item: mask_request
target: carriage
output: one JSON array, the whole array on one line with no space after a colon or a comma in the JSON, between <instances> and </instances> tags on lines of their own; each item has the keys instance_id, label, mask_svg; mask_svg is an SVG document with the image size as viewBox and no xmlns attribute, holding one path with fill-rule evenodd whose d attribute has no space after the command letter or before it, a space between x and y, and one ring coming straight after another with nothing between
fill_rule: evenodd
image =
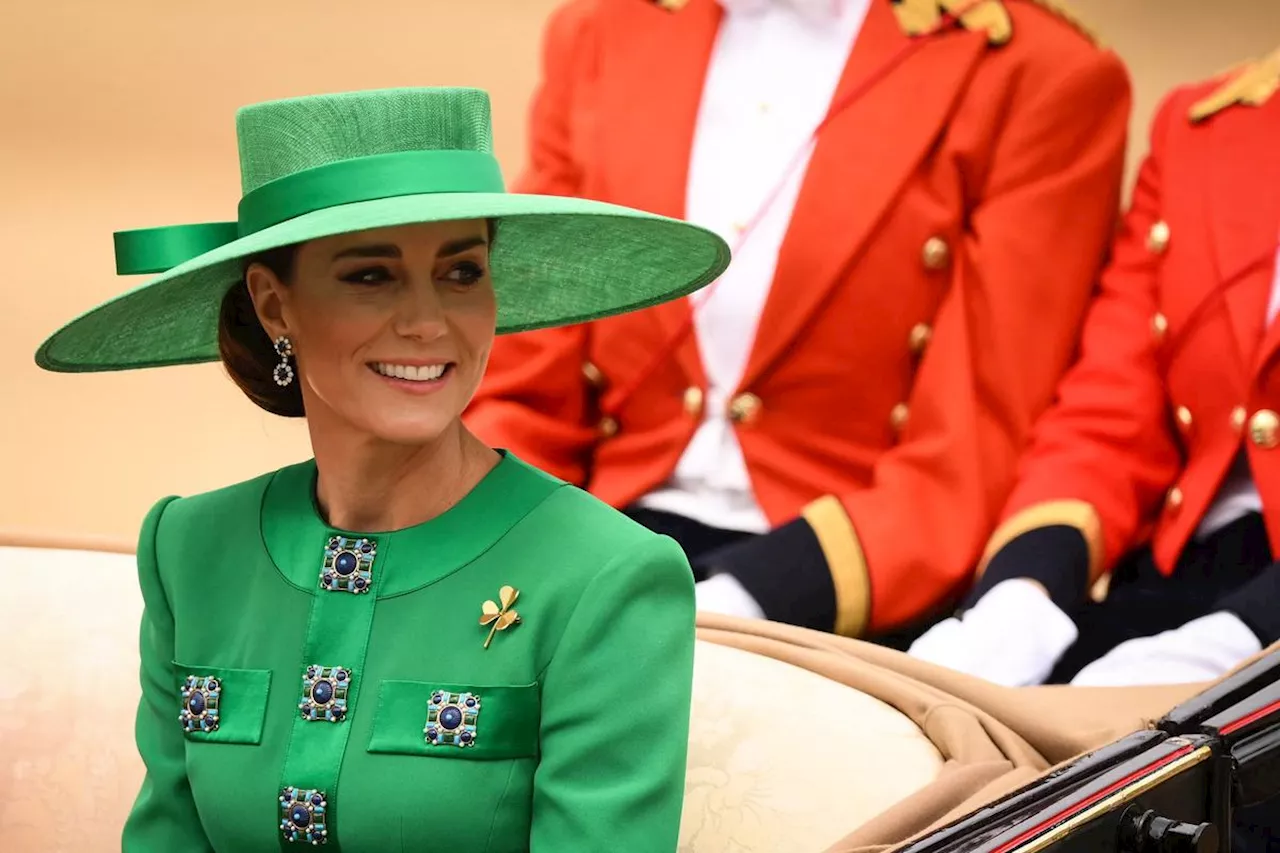
<instances>
[{"instance_id":1,"label":"carriage","mask_svg":"<svg viewBox=\"0 0 1280 853\"><path fill-rule=\"evenodd\" d=\"M702 616L699 627L681 853L818 853L822 851L896 851L900 853L1075 851L1225 851L1231 849L1233 813L1258 806L1280 791L1280 649L1270 649L1215 684L1121 689L1054 687L1007 689L930 665L878 646L781 625ZM0 542L0 573L13 579L38 575L39 582L0 598L0 616L11 652L0 687L0 835L4 849L34 853L67 849L112 851L143 772L131 738L138 694L137 626L141 609L132 555L118 545L76 540L9 540Z\"/></svg>"}]
</instances>

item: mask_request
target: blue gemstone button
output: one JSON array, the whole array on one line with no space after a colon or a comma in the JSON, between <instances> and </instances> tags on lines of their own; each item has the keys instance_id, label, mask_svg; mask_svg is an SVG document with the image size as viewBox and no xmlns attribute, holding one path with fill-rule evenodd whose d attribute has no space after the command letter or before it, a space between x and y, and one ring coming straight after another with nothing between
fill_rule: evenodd
<instances>
[{"instance_id":1,"label":"blue gemstone button","mask_svg":"<svg viewBox=\"0 0 1280 853\"><path fill-rule=\"evenodd\" d=\"M352 675L347 669L340 667L327 667L319 665L310 665L303 671L302 686L298 707L303 719L311 721L325 720L336 723L344 719L348 711L348 693L352 686Z\"/></svg>"},{"instance_id":2,"label":"blue gemstone button","mask_svg":"<svg viewBox=\"0 0 1280 853\"><path fill-rule=\"evenodd\" d=\"M327 704L333 699L333 687L332 683L326 680L317 681L311 691L312 699L318 704L323 705Z\"/></svg>"},{"instance_id":3,"label":"blue gemstone button","mask_svg":"<svg viewBox=\"0 0 1280 853\"><path fill-rule=\"evenodd\" d=\"M355 555L345 551L338 554L334 562L334 566L337 572L341 576L348 576L356 570L357 564L357 559Z\"/></svg>"},{"instance_id":4,"label":"blue gemstone button","mask_svg":"<svg viewBox=\"0 0 1280 853\"><path fill-rule=\"evenodd\" d=\"M194 691L190 696L188 704L188 708L191 713L196 716L202 715L206 709L206 703L203 691Z\"/></svg>"},{"instance_id":5,"label":"blue gemstone button","mask_svg":"<svg viewBox=\"0 0 1280 853\"><path fill-rule=\"evenodd\" d=\"M326 590L362 594L369 592L372 585L377 549L376 539L358 538L335 535L328 538L319 574L321 587Z\"/></svg>"},{"instance_id":6,"label":"blue gemstone button","mask_svg":"<svg viewBox=\"0 0 1280 853\"><path fill-rule=\"evenodd\" d=\"M313 846L327 845L329 832L327 811L328 805L327 798L323 791L312 789L302 789L287 787L282 789L279 798L279 828L286 843L307 843Z\"/></svg>"},{"instance_id":7,"label":"blue gemstone button","mask_svg":"<svg viewBox=\"0 0 1280 853\"><path fill-rule=\"evenodd\" d=\"M458 728L462 722L462 713L460 709L454 706L449 706L441 710L439 718L440 725L446 730L451 731Z\"/></svg>"}]
</instances>

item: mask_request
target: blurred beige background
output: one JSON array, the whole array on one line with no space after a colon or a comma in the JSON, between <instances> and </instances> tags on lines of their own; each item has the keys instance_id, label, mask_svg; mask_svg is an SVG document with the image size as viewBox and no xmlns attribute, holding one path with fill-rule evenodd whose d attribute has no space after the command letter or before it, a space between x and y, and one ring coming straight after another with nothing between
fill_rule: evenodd
<instances>
[{"instance_id":1,"label":"blurred beige background","mask_svg":"<svg viewBox=\"0 0 1280 853\"><path fill-rule=\"evenodd\" d=\"M265 415L245 400L216 365L85 376L43 374L31 362L38 341L60 323L131 284L113 276L112 230L232 217L239 193L233 113L243 103L310 93L401 85L473 85L492 92L497 150L509 178L522 166L525 108L536 79L540 26L559 0L370 0L358 5L320 0L194 4L141 0L43 0L10 6L0 36L0 258L4 258L10 306L0 317L0 534L35 536L69 533L129 546L147 506L166 494L186 494L230 483L308 455L302 425ZM1136 91L1129 173L1146 146L1146 126L1159 95L1175 83L1200 78L1280 45L1280 3L1270 0L1075 0L1074 6L1130 64Z\"/></svg>"}]
</instances>

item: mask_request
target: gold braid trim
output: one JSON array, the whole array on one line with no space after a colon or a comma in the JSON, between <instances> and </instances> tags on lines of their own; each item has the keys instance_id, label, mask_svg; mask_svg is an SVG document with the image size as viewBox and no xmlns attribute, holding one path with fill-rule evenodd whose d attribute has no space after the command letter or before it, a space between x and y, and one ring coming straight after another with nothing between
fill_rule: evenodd
<instances>
[{"instance_id":1,"label":"gold braid trim","mask_svg":"<svg viewBox=\"0 0 1280 853\"><path fill-rule=\"evenodd\" d=\"M870 585L867 562L856 532L848 515L838 497L827 495L807 505L801 515L813 529L826 559L836 593L836 619L834 631L837 635L856 638L864 633L868 624L870 612Z\"/></svg>"},{"instance_id":2,"label":"gold braid trim","mask_svg":"<svg viewBox=\"0 0 1280 853\"><path fill-rule=\"evenodd\" d=\"M896 0L892 5L900 27L907 35L916 36L928 31L937 25L944 12L949 13L959 12L960 23L969 31L986 31L990 45L1001 45L1007 43L1012 35L1012 23L1009 15L1000 0L984 0L976 3L972 0Z\"/></svg>"},{"instance_id":3,"label":"gold braid trim","mask_svg":"<svg viewBox=\"0 0 1280 853\"><path fill-rule=\"evenodd\" d=\"M966 29L987 31L991 45L1007 44L1012 35L1012 22L1008 12L999 0L988 0L976 3L972 0L894 0L893 7L900 26L906 34L916 36L936 26L944 12L954 13L960 10L960 21ZM1089 24L1063 0L1028 0L1050 12L1071 26L1098 47L1104 46L1096 28Z\"/></svg>"},{"instance_id":4,"label":"gold braid trim","mask_svg":"<svg viewBox=\"0 0 1280 853\"><path fill-rule=\"evenodd\" d=\"M1025 533L1039 528L1058 525L1066 525L1078 529L1086 540L1089 558L1089 583L1094 584L1102 573L1104 552L1101 522L1095 509L1089 503L1078 500L1061 500L1036 504L1020 511L1002 523L991 536L979 565L977 575L981 576L993 556L1012 540Z\"/></svg>"},{"instance_id":5,"label":"gold braid trim","mask_svg":"<svg viewBox=\"0 0 1280 853\"><path fill-rule=\"evenodd\" d=\"M1225 83L1212 93L1194 104L1190 109L1189 117L1192 122L1200 122L1233 105L1240 104L1257 107L1265 104L1280 86L1280 49L1268 56L1239 66Z\"/></svg>"}]
</instances>

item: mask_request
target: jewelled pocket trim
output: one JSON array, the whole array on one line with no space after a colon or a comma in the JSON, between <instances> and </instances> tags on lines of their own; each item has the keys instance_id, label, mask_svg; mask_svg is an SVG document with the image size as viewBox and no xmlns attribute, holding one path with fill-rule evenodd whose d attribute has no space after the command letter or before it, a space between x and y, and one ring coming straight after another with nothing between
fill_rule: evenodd
<instances>
[{"instance_id":1,"label":"jewelled pocket trim","mask_svg":"<svg viewBox=\"0 0 1280 853\"><path fill-rule=\"evenodd\" d=\"M377 551L377 540L365 537L357 538L334 535L326 543L320 576L320 587L329 591L344 591L356 594L369 593L373 581L373 569Z\"/></svg>"},{"instance_id":2,"label":"jewelled pocket trim","mask_svg":"<svg viewBox=\"0 0 1280 853\"><path fill-rule=\"evenodd\" d=\"M292 843L309 843L313 845L327 844L328 836L328 801L324 792L316 789L305 789L290 787L284 787L279 797L280 811L280 829L285 841Z\"/></svg>"},{"instance_id":3,"label":"jewelled pocket trim","mask_svg":"<svg viewBox=\"0 0 1280 853\"><path fill-rule=\"evenodd\" d=\"M471 692L457 693L436 691L428 702L427 723L423 731L426 742L433 746L453 746L461 748L474 747L478 733L478 725L481 708L481 697Z\"/></svg>"},{"instance_id":4,"label":"jewelled pocket trim","mask_svg":"<svg viewBox=\"0 0 1280 853\"><path fill-rule=\"evenodd\" d=\"M368 752L418 755L445 758L490 760L537 757L538 752L538 730L540 715L540 685L494 685L454 684L408 681L383 681L379 687L379 699L372 726Z\"/></svg>"},{"instance_id":5,"label":"jewelled pocket trim","mask_svg":"<svg viewBox=\"0 0 1280 853\"><path fill-rule=\"evenodd\" d=\"M174 662L173 666L176 677L175 692L176 722L189 740L246 744L259 744L261 740L271 677L271 670L250 670L194 665Z\"/></svg>"},{"instance_id":6,"label":"jewelled pocket trim","mask_svg":"<svg viewBox=\"0 0 1280 853\"><path fill-rule=\"evenodd\" d=\"M188 675L181 689L182 705L179 718L184 730L189 733L197 731L204 732L217 731L218 725L221 684L215 676L202 676Z\"/></svg>"}]
</instances>

